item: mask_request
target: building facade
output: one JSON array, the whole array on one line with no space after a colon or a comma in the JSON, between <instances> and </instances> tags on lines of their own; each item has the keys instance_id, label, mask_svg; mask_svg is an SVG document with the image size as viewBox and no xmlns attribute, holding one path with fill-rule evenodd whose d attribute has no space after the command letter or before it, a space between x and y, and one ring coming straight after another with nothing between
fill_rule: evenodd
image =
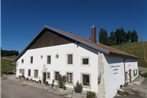
<instances>
[{"instance_id":1,"label":"building facade","mask_svg":"<svg viewBox=\"0 0 147 98\"><path fill-rule=\"evenodd\" d=\"M117 92L117 88L118 90L122 84L123 86L125 83L133 81L138 75L138 68L137 57L121 51L99 43L98 44L95 40L96 34L96 28L94 27L91 28L91 40L78 36L72 33L63 31L52 27L46 26L42 29L42 30L32 41L22 52L18 57L16 60L16 77L23 76L26 78L31 79L36 81L40 81L43 83L47 81L47 82L51 84L54 80L56 85L58 80L59 74L64 75L67 77L66 87L73 88L73 87L76 83L78 80L83 86L83 90L85 91L89 90L95 92L99 98L111 98L115 96Z\"/></svg>"}]
</instances>

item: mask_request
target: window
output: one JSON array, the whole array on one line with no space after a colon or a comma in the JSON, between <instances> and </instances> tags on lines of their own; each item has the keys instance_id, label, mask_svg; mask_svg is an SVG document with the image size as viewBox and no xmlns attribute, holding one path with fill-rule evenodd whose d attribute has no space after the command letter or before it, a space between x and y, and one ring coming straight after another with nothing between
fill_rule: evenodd
<instances>
[{"instance_id":1,"label":"window","mask_svg":"<svg viewBox=\"0 0 147 98\"><path fill-rule=\"evenodd\" d=\"M72 73L67 73L67 81L68 83L72 83L73 79L72 81L73 76Z\"/></svg>"},{"instance_id":2,"label":"window","mask_svg":"<svg viewBox=\"0 0 147 98\"><path fill-rule=\"evenodd\" d=\"M29 68L28 72L28 76L31 76L31 70Z\"/></svg>"},{"instance_id":3,"label":"window","mask_svg":"<svg viewBox=\"0 0 147 98\"><path fill-rule=\"evenodd\" d=\"M82 60L82 64L86 65L89 64L89 59L87 58L83 58Z\"/></svg>"},{"instance_id":4,"label":"window","mask_svg":"<svg viewBox=\"0 0 147 98\"><path fill-rule=\"evenodd\" d=\"M31 56L30 59L30 63L33 63L33 56Z\"/></svg>"},{"instance_id":5,"label":"window","mask_svg":"<svg viewBox=\"0 0 147 98\"><path fill-rule=\"evenodd\" d=\"M60 73L59 72L55 72L55 80L59 80L59 77Z\"/></svg>"},{"instance_id":6,"label":"window","mask_svg":"<svg viewBox=\"0 0 147 98\"><path fill-rule=\"evenodd\" d=\"M22 69L19 69L19 73L23 72L22 71Z\"/></svg>"},{"instance_id":7,"label":"window","mask_svg":"<svg viewBox=\"0 0 147 98\"><path fill-rule=\"evenodd\" d=\"M24 59L23 60L22 58L21 63L24 63Z\"/></svg>"},{"instance_id":8,"label":"window","mask_svg":"<svg viewBox=\"0 0 147 98\"><path fill-rule=\"evenodd\" d=\"M68 54L67 57L67 63L69 64L73 64L73 55L72 54Z\"/></svg>"},{"instance_id":9,"label":"window","mask_svg":"<svg viewBox=\"0 0 147 98\"><path fill-rule=\"evenodd\" d=\"M38 76L38 70L34 70L34 77L37 78Z\"/></svg>"},{"instance_id":10,"label":"window","mask_svg":"<svg viewBox=\"0 0 147 98\"><path fill-rule=\"evenodd\" d=\"M48 72L47 75L47 79L50 79L50 72Z\"/></svg>"},{"instance_id":11,"label":"window","mask_svg":"<svg viewBox=\"0 0 147 98\"><path fill-rule=\"evenodd\" d=\"M51 64L51 56L47 56L47 64Z\"/></svg>"},{"instance_id":12,"label":"window","mask_svg":"<svg viewBox=\"0 0 147 98\"><path fill-rule=\"evenodd\" d=\"M19 71L22 76L24 76L25 72L25 70L24 69L20 69Z\"/></svg>"},{"instance_id":13,"label":"window","mask_svg":"<svg viewBox=\"0 0 147 98\"><path fill-rule=\"evenodd\" d=\"M133 75L136 76L137 74L137 69L133 70Z\"/></svg>"},{"instance_id":14,"label":"window","mask_svg":"<svg viewBox=\"0 0 147 98\"><path fill-rule=\"evenodd\" d=\"M82 77L83 85L90 86L90 78L88 74L83 74Z\"/></svg>"}]
</instances>

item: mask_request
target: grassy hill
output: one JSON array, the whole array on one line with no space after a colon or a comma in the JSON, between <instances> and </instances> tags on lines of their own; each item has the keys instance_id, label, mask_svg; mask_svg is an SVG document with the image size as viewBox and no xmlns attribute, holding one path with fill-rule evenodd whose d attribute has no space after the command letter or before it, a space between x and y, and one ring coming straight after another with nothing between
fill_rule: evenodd
<instances>
[{"instance_id":1,"label":"grassy hill","mask_svg":"<svg viewBox=\"0 0 147 98\"><path fill-rule=\"evenodd\" d=\"M133 43L128 43L121 45L115 45L111 47L113 47L126 52L134 55L138 57L139 57L139 66L143 67L147 67L147 42L144 42L144 46L142 42L135 42ZM145 49L145 53L144 51Z\"/></svg>"},{"instance_id":2,"label":"grassy hill","mask_svg":"<svg viewBox=\"0 0 147 98\"><path fill-rule=\"evenodd\" d=\"M15 66L16 65L12 64L12 61L7 59L2 58L1 61L1 73L4 74L11 73L15 70Z\"/></svg>"}]
</instances>

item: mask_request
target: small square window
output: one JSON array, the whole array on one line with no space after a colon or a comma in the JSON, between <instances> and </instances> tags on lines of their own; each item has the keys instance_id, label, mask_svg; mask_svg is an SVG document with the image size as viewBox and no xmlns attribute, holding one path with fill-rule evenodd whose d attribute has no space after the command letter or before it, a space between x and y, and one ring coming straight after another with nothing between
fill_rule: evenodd
<instances>
[{"instance_id":1,"label":"small square window","mask_svg":"<svg viewBox=\"0 0 147 98\"><path fill-rule=\"evenodd\" d=\"M82 60L82 64L87 65L89 64L89 58L83 58Z\"/></svg>"}]
</instances>

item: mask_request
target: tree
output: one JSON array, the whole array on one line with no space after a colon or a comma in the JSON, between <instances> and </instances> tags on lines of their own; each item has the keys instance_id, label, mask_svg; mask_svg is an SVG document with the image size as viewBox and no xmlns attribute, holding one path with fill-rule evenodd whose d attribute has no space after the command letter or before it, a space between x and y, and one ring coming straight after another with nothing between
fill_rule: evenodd
<instances>
[{"instance_id":1,"label":"tree","mask_svg":"<svg viewBox=\"0 0 147 98\"><path fill-rule=\"evenodd\" d=\"M66 76L63 76L59 74L59 78L58 83L59 88L63 88L65 91L66 87L65 85L66 81Z\"/></svg>"},{"instance_id":2,"label":"tree","mask_svg":"<svg viewBox=\"0 0 147 98\"><path fill-rule=\"evenodd\" d=\"M131 41L131 36L132 32L130 31L128 31L126 35L126 39L128 43L129 42Z\"/></svg>"},{"instance_id":3,"label":"tree","mask_svg":"<svg viewBox=\"0 0 147 98\"><path fill-rule=\"evenodd\" d=\"M19 55L19 52L15 50L1 50L1 55L2 57L7 56L15 56Z\"/></svg>"},{"instance_id":4,"label":"tree","mask_svg":"<svg viewBox=\"0 0 147 98\"><path fill-rule=\"evenodd\" d=\"M109 45L113 45L117 43L116 42L115 32L111 32L109 37L108 40Z\"/></svg>"},{"instance_id":5,"label":"tree","mask_svg":"<svg viewBox=\"0 0 147 98\"><path fill-rule=\"evenodd\" d=\"M133 32L131 34L131 42L137 42L138 40L138 36L136 31L134 29Z\"/></svg>"},{"instance_id":6,"label":"tree","mask_svg":"<svg viewBox=\"0 0 147 98\"><path fill-rule=\"evenodd\" d=\"M107 43L108 39L108 35L106 30L102 28L101 28L99 32L99 42L103 44L108 44L108 41Z\"/></svg>"},{"instance_id":7,"label":"tree","mask_svg":"<svg viewBox=\"0 0 147 98\"><path fill-rule=\"evenodd\" d=\"M127 41L126 38L126 33L122 27L121 28L116 30L115 33L116 39L116 43L119 44L123 43Z\"/></svg>"}]
</instances>

